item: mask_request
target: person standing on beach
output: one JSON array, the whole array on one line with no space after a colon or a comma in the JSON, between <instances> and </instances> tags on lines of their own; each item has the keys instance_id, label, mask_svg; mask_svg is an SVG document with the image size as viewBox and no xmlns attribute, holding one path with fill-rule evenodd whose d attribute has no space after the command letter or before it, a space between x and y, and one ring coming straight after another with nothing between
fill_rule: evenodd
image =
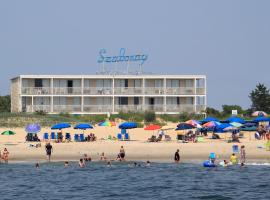
<instances>
[{"instance_id":1,"label":"person standing on beach","mask_svg":"<svg viewBox=\"0 0 270 200\"><path fill-rule=\"evenodd\" d=\"M242 167L244 165L246 161L246 157L245 146L243 145L241 146L240 155L240 160Z\"/></svg>"},{"instance_id":2,"label":"person standing on beach","mask_svg":"<svg viewBox=\"0 0 270 200\"><path fill-rule=\"evenodd\" d=\"M49 143L47 143L45 147L46 153L48 157L48 160L50 163L52 150L53 149L51 144Z\"/></svg>"},{"instance_id":3,"label":"person standing on beach","mask_svg":"<svg viewBox=\"0 0 270 200\"><path fill-rule=\"evenodd\" d=\"M180 161L179 149L177 149L177 151L175 153L174 159L175 163L179 163Z\"/></svg>"}]
</instances>

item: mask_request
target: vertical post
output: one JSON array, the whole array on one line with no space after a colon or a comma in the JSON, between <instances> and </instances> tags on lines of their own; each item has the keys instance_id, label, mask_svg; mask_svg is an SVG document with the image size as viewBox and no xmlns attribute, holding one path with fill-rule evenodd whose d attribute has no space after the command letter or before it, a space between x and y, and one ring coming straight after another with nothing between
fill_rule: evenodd
<instances>
[{"instance_id":1,"label":"vertical post","mask_svg":"<svg viewBox=\"0 0 270 200\"><path fill-rule=\"evenodd\" d=\"M112 113L116 112L115 111L115 95L114 97L115 91L114 92L115 89L115 81L114 76L113 74L112 83Z\"/></svg>"},{"instance_id":2,"label":"vertical post","mask_svg":"<svg viewBox=\"0 0 270 200\"><path fill-rule=\"evenodd\" d=\"M145 78L143 78L142 83L142 91L143 95L142 98L143 96L142 103L142 110L145 111Z\"/></svg>"},{"instance_id":3,"label":"vertical post","mask_svg":"<svg viewBox=\"0 0 270 200\"><path fill-rule=\"evenodd\" d=\"M196 84L196 78L194 78L194 93L193 91L194 95L194 111L196 114L197 110L197 97Z\"/></svg>"},{"instance_id":4,"label":"vertical post","mask_svg":"<svg viewBox=\"0 0 270 200\"><path fill-rule=\"evenodd\" d=\"M53 87L54 83L53 82L53 78L51 78L50 89L51 98L50 107L50 112L53 113L53 107L54 103L53 101L54 95L53 97L54 93L53 89L54 91Z\"/></svg>"},{"instance_id":5,"label":"vertical post","mask_svg":"<svg viewBox=\"0 0 270 200\"><path fill-rule=\"evenodd\" d=\"M164 101L164 111L166 114L167 110L167 104L166 99L167 101L166 97L167 99L166 92L166 78L164 78L164 80L162 81L164 81L163 85L163 89Z\"/></svg>"},{"instance_id":6,"label":"vertical post","mask_svg":"<svg viewBox=\"0 0 270 200\"><path fill-rule=\"evenodd\" d=\"M207 106L207 90L206 86L207 88L206 80L206 76L204 79L204 92L205 90L204 95L205 101L204 99L205 106L205 110Z\"/></svg>"},{"instance_id":7,"label":"vertical post","mask_svg":"<svg viewBox=\"0 0 270 200\"><path fill-rule=\"evenodd\" d=\"M81 111L83 114L84 110L84 78L82 78L81 81Z\"/></svg>"},{"instance_id":8,"label":"vertical post","mask_svg":"<svg viewBox=\"0 0 270 200\"><path fill-rule=\"evenodd\" d=\"M33 105L33 99L34 99L32 94L31 98L32 96L31 109L32 114L34 112L33 107L34 103Z\"/></svg>"}]
</instances>

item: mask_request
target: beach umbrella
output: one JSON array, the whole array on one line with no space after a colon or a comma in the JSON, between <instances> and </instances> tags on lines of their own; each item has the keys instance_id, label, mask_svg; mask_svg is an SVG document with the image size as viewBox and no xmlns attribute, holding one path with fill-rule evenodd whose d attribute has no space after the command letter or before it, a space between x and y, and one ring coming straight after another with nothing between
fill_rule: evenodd
<instances>
[{"instance_id":1,"label":"beach umbrella","mask_svg":"<svg viewBox=\"0 0 270 200\"><path fill-rule=\"evenodd\" d=\"M270 122L270 118L264 117L258 117L253 120L256 122Z\"/></svg>"},{"instance_id":2,"label":"beach umbrella","mask_svg":"<svg viewBox=\"0 0 270 200\"><path fill-rule=\"evenodd\" d=\"M93 126L90 124L80 123L82 124L78 124L73 128L75 129L79 129L84 130L89 129L93 129Z\"/></svg>"},{"instance_id":3,"label":"beach umbrella","mask_svg":"<svg viewBox=\"0 0 270 200\"><path fill-rule=\"evenodd\" d=\"M231 125L238 128L242 126L243 126L243 124L236 122L231 122L230 125Z\"/></svg>"},{"instance_id":4,"label":"beach umbrella","mask_svg":"<svg viewBox=\"0 0 270 200\"><path fill-rule=\"evenodd\" d=\"M267 116L267 113L263 111L256 111L252 113L252 116L257 117L263 117Z\"/></svg>"},{"instance_id":5,"label":"beach umbrella","mask_svg":"<svg viewBox=\"0 0 270 200\"><path fill-rule=\"evenodd\" d=\"M222 124L220 123L215 121L211 121L209 122L208 122L202 125L204 126L202 127L211 128L215 127Z\"/></svg>"},{"instance_id":6,"label":"beach umbrella","mask_svg":"<svg viewBox=\"0 0 270 200\"><path fill-rule=\"evenodd\" d=\"M11 135L15 135L16 133L10 130L8 130L3 132L2 131L1 135L7 135L7 136Z\"/></svg>"},{"instance_id":7,"label":"beach umbrella","mask_svg":"<svg viewBox=\"0 0 270 200\"><path fill-rule=\"evenodd\" d=\"M28 124L25 128L25 130L27 133L36 134L39 132L40 132L41 128L42 127L38 124Z\"/></svg>"},{"instance_id":8,"label":"beach umbrella","mask_svg":"<svg viewBox=\"0 0 270 200\"><path fill-rule=\"evenodd\" d=\"M137 123L133 122L124 122L118 126L120 127L118 128L123 129L130 129L137 128Z\"/></svg>"},{"instance_id":9,"label":"beach umbrella","mask_svg":"<svg viewBox=\"0 0 270 200\"><path fill-rule=\"evenodd\" d=\"M98 126L110 126L108 127L116 126L116 123L111 121L105 121L98 123Z\"/></svg>"},{"instance_id":10,"label":"beach umbrella","mask_svg":"<svg viewBox=\"0 0 270 200\"><path fill-rule=\"evenodd\" d=\"M202 127L199 123L198 121L194 120L191 119L191 120L186 121L185 123L189 124L197 128L202 128Z\"/></svg>"},{"instance_id":11,"label":"beach umbrella","mask_svg":"<svg viewBox=\"0 0 270 200\"><path fill-rule=\"evenodd\" d=\"M185 123L180 123L179 125L178 123L176 130L175 128L176 131L181 130L186 130L195 128L193 125Z\"/></svg>"},{"instance_id":12,"label":"beach umbrella","mask_svg":"<svg viewBox=\"0 0 270 200\"><path fill-rule=\"evenodd\" d=\"M164 125L166 126L163 126L162 125L161 130L170 130L174 129L174 126L168 125Z\"/></svg>"},{"instance_id":13,"label":"beach umbrella","mask_svg":"<svg viewBox=\"0 0 270 200\"><path fill-rule=\"evenodd\" d=\"M231 122L235 122L243 124L245 123L245 119L244 121L242 118L234 116L231 117L226 120L231 123Z\"/></svg>"},{"instance_id":14,"label":"beach umbrella","mask_svg":"<svg viewBox=\"0 0 270 200\"><path fill-rule=\"evenodd\" d=\"M225 131L230 131L236 130L240 129L234 126L229 126L223 129Z\"/></svg>"},{"instance_id":15,"label":"beach umbrella","mask_svg":"<svg viewBox=\"0 0 270 200\"><path fill-rule=\"evenodd\" d=\"M213 121L215 122L219 122L220 121L216 118L212 117L208 117L202 120L201 121L202 124Z\"/></svg>"},{"instance_id":16,"label":"beach umbrella","mask_svg":"<svg viewBox=\"0 0 270 200\"><path fill-rule=\"evenodd\" d=\"M51 127L51 129L59 129L60 130L65 128L69 128L72 126L70 124L66 123L58 123L60 124L56 124Z\"/></svg>"},{"instance_id":17,"label":"beach umbrella","mask_svg":"<svg viewBox=\"0 0 270 200\"><path fill-rule=\"evenodd\" d=\"M152 131L157 130L158 130L162 127L158 125L149 125L145 127L144 130L154 130Z\"/></svg>"}]
</instances>

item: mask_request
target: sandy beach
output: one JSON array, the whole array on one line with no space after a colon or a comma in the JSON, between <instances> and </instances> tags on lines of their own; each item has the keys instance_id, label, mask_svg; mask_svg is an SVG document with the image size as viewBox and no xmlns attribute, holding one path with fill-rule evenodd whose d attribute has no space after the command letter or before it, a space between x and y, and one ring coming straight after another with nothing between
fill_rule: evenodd
<instances>
[{"instance_id":1,"label":"sandy beach","mask_svg":"<svg viewBox=\"0 0 270 200\"><path fill-rule=\"evenodd\" d=\"M107 140L108 135L116 136L116 135L120 130L116 127L96 127L93 129L85 131L85 135L93 132L97 137L97 141L91 142L79 142L57 143L51 141L53 148L52 161L78 160L83 154L87 154L92 157L93 160L99 160L101 154L103 151L108 159L115 159L119 151L120 146L124 146L126 153L126 159L132 161L130 160L144 161L148 160L158 162L172 162L174 153L179 148L182 162L199 162L207 159L210 152L215 152L218 159L229 159L232 152L232 147L233 143L227 143L224 138L230 135L220 134L222 140L215 140L209 139L211 132L205 139L203 142L195 143L183 143L176 140L177 131L171 130L166 131L166 134L170 135L172 139L171 141L163 141L156 143L150 143L146 140L153 134L157 135L157 131L146 131L141 128L133 129L128 131L130 135L130 141ZM46 161L45 148L45 142L41 142L42 146L38 148L29 146L37 143L33 142L25 142L26 133L24 128L10 128L8 129L17 133L10 136L0 135L0 149L2 150L6 147L10 153L10 161L13 162L29 161L34 162L42 162ZM265 150L264 146L266 142L265 140L255 141L254 136L253 138L254 133L244 132L244 137L238 145L246 145L247 160L249 161L270 162L270 152ZM63 133L67 132L71 133L72 139L74 133L79 133L83 132L70 128L63 130ZM44 132L51 132L50 128L43 128L41 132L37 135L42 139ZM6 128L0 128L1 133L8 128Z\"/></svg>"}]
</instances>

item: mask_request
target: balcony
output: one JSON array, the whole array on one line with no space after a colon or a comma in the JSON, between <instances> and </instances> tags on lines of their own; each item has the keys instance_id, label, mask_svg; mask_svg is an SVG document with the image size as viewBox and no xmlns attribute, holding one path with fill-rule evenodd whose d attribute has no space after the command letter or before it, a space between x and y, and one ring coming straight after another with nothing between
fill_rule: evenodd
<instances>
[{"instance_id":1,"label":"balcony","mask_svg":"<svg viewBox=\"0 0 270 200\"><path fill-rule=\"evenodd\" d=\"M194 88L192 87L167 87L166 90L166 94L169 95L194 95L195 93Z\"/></svg>"},{"instance_id":2,"label":"balcony","mask_svg":"<svg viewBox=\"0 0 270 200\"><path fill-rule=\"evenodd\" d=\"M110 112L114 111L112 109L112 105L84 105L84 110L82 111L87 112Z\"/></svg>"},{"instance_id":3,"label":"balcony","mask_svg":"<svg viewBox=\"0 0 270 200\"><path fill-rule=\"evenodd\" d=\"M166 111L169 112L186 112L191 113L195 112L194 107L195 109L194 105L190 104L184 105L170 104L172 105L166 105Z\"/></svg>"},{"instance_id":4,"label":"balcony","mask_svg":"<svg viewBox=\"0 0 270 200\"><path fill-rule=\"evenodd\" d=\"M83 91L84 91L84 95L111 95L113 94L112 89L111 87L105 87L101 88L95 87L85 87Z\"/></svg>"},{"instance_id":5,"label":"balcony","mask_svg":"<svg viewBox=\"0 0 270 200\"><path fill-rule=\"evenodd\" d=\"M160 95L164 94L164 88L162 87L145 87L144 92L145 90L145 95Z\"/></svg>"},{"instance_id":6,"label":"balcony","mask_svg":"<svg viewBox=\"0 0 270 200\"><path fill-rule=\"evenodd\" d=\"M24 95L50 95L51 93L51 91L50 87L22 87L21 93Z\"/></svg>"},{"instance_id":7,"label":"balcony","mask_svg":"<svg viewBox=\"0 0 270 200\"><path fill-rule=\"evenodd\" d=\"M152 105L146 104L145 107L146 112L147 111L160 112L164 112L164 105L162 104L158 104Z\"/></svg>"},{"instance_id":8,"label":"balcony","mask_svg":"<svg viewBox=\"0 0 270 200\"><path fill-rule=\"evenodd\" d=\"M114 107L114 111L117 112L121 112L119 111L126 112L130 111L137 112L142 111L143 108L142 105L115 105Z\"/></svg>"},{"instance_id":9,"label":"balcony","mask_svg":"<svg viewBox=\"0 0 270 200\"><path fill-rule=\"evenodd\" d=\"M53 94L56 95L80 95L81 93L81 87L54 87L53 90Z\"/></svg>"},{"instance_id":10,"label":"balcony","mask_svg":"<svg viewBox=\"0 0 270 200\"><path fill-rule=\"evenodd\" d=\"M54 105L53 108L53 112L59 113L60 112L81 112L81 105Z\"/></svg>"},{"instance_id":11,"label":"balcony","mask_svg":"<svg viewBox=\"0 0 270 200\"><path fill-rule=\"evenodd\" d=\"M30 105L27 105L26 108L25 112L30 112L43 111L48 113L51 112L50 107L50 105L32 105L34 106Z\"/></svg>"},{"instance_id":12,"label":"balcony","mask_svg":"<svg viewBox=\"0 0 270 200\"><path fill-rule=\"evenodd\" d=\"M117 95L142 95L143 93L143 88L141 87L115 87L114 90L114 94Z\"/></svg>"},{"instance_id":13,"label":"balcony","mask_svg":"<svg viewBox=\"0 0 270 200\"><path fill-rule=\"evenodd\" d=\"M196 90L196 94L199 95L205 95L206 93L206 89L204 88L198 88L197 86Z\"/></svg>"},{"instance_id":14,"label":"balcony","mask_svg":"<svg viewBox=\"0 0 270 200\"><path fill-rule=\"evenodd\" d=\"M196 111L199 112L205 112L206 108L206 105L196 105Z\"/></svg>"}]
</instances>

